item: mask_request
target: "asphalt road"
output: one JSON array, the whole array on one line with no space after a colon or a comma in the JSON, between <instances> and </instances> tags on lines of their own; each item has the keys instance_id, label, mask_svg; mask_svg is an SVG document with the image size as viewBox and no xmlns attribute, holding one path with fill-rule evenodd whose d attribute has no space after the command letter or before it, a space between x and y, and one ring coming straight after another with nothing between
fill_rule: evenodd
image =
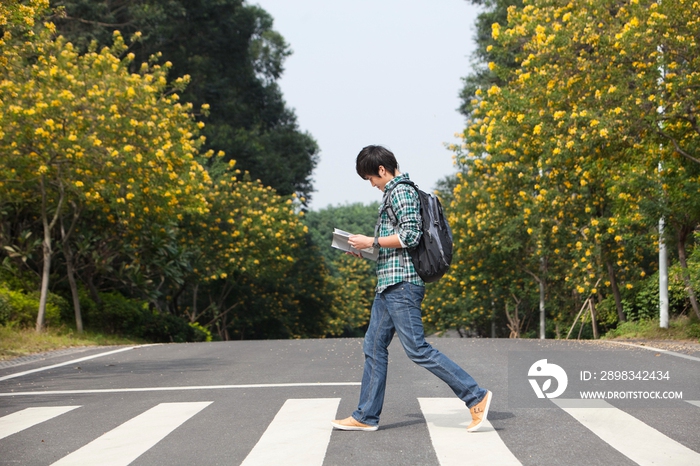
<instances>
[{"instance_id":1,"label":"asphalt road","mask_svg":"<svg viewBox=\"0 0 700 466\"><path fill-rule=\"evenodd\" d=\"M397 340L391 345L387 396L378 432L332 432L328 420L349 416L357 404L363 359L361 339L227 342L82 349L58 353L0 369L0 464L45 465L51 464L218 465L443 465L497 464L566 465L700 464L700 351L671 352L599 342L433 338L429 340L473 376L479 384L495 393L488 424L483 432L466 433L469 414L443 382L408 360ZM543 358L563 369L568 377L566 390L556 398L548 399L562 381L532 372ZM603 400L581 400L581 391L599 391L610 398ZM546 396L538 399L534 382ZM669 392L676 399L655 399Z\"/></svg>"}]
</instances>

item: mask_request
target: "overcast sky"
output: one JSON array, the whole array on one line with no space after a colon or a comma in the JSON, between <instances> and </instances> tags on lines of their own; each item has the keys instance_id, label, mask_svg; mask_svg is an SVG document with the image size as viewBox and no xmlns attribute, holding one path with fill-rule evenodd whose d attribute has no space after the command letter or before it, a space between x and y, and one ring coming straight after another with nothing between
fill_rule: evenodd
<instances>
[{"instance_id":1,"label":"overcast sky","mask_svg":"<svg viewBox=\"0 0 700 466\"><path fill-rule=\"evenodd\" d=\"M474 24L479 9L464 0L250 0L249 4L258 4L274 17L274 28L285 38L294 53L286 60L284 74L279 83L288 106L295 110L301 130L309 132L320 145L320 161L313 175L314 190L311 206L312 210L355 202L367 203L380 200L382 194L356 175L354 164L357 153L368 144L383 144L396 154L402 172L406 172L425 191L431 190L437 181L454 172L451 153L444 144L460 142L454 134L464 129L464 119L456 110L460 103L458 95L462 85L461 78L469 73L474 44Z\"/></svg>"}]
</instances>

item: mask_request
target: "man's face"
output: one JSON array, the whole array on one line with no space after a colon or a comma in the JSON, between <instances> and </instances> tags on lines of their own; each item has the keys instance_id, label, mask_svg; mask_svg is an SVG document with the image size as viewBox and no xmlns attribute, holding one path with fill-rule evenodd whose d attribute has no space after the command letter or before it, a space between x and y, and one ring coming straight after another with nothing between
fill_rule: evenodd
<instances>
[{"instance_id":1,"label":"man's face","mask_svg":"<svg viewBox=\"0 0 700 466\"><path fill-rule=\"evenodd\" d=\"M372 186L377 188L383 192L387 183L395 177L385 169L384 166L380 166L378 170L378 175L370 175L365 178L370 182Z\"/></svg>"}]
</instances>

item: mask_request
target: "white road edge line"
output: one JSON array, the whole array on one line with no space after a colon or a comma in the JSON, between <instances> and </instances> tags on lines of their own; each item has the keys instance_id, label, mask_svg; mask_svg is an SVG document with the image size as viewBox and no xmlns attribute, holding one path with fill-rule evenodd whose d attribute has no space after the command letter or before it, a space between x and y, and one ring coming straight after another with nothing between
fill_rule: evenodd
<instances>
[{"instance_id":1,"label":"white road edge line","mask_svg":"<svg viewBox=\"0 0 700 466\"><path fill-rule=\"evenodd\" d=\"M186 386L164 387L121 388L109 389L98 389L43 391L13 392L8 392L0 393L0 397L23 396L66 395L85 394L120 393L139 392L176 391L205 390L240 389L265 388L282 388L305 387L349 386L360 386L362 382L332 382L324 383L320 382L318 383L289 383L267 384L214 385L206 386Z\"/></svg>"},{"instance_id":2,"label":"white road edge line","mask_svg":"<svg viewBox=\"0 0 700 466\"><path fill-rule=\"evenodd\" d=\"M614 341L606 341L607 343L611 343L639 348L662 353L691 360L700 362L700 358L668 350L653 347L624 342Z\"/></svg>"},{"instance_id":3,"label":"white road edge line","mask_svg":"<svg viewBox=\"0 0 700 466\"><path fill-rule=\"evenodd\" d=\"M61 363L16 373L0 377L0 381L6 380L42 371L77 363L89 360L138 348L153 345L143 345L141 346L137 346L122 348L81 358L68 361Z\"/></svg>"}]
</instances>

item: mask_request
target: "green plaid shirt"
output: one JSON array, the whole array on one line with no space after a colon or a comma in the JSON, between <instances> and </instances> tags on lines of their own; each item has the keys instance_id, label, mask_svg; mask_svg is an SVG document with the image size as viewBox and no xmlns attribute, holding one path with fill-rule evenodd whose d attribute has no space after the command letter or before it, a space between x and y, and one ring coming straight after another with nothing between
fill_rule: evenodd
<instances>
[{"instance_id":1,"label":"green plaid shirt","mask_svg":"<svg viewBox=\"0 0 700 466\"><path fill-rule=\"evenodd\" d=\"M420 213L420 203L417 192L408 184L400 184L392 189L400 180L409 179L408 174L400 174L386 184L385 192L391 191L391 205L398 221L396 228L392 225L389 215L386 211L382 212L379 233L379 237L383 237L398 234L401 241L406 247L402 249L388 248L380 248L377 264L377 274L378 280L376 292L380 293L390 286L404 281L424 287L424 283L416 272L407 248L416 246L420 240L422 221Z\"/></svg>"}]
</instances>

